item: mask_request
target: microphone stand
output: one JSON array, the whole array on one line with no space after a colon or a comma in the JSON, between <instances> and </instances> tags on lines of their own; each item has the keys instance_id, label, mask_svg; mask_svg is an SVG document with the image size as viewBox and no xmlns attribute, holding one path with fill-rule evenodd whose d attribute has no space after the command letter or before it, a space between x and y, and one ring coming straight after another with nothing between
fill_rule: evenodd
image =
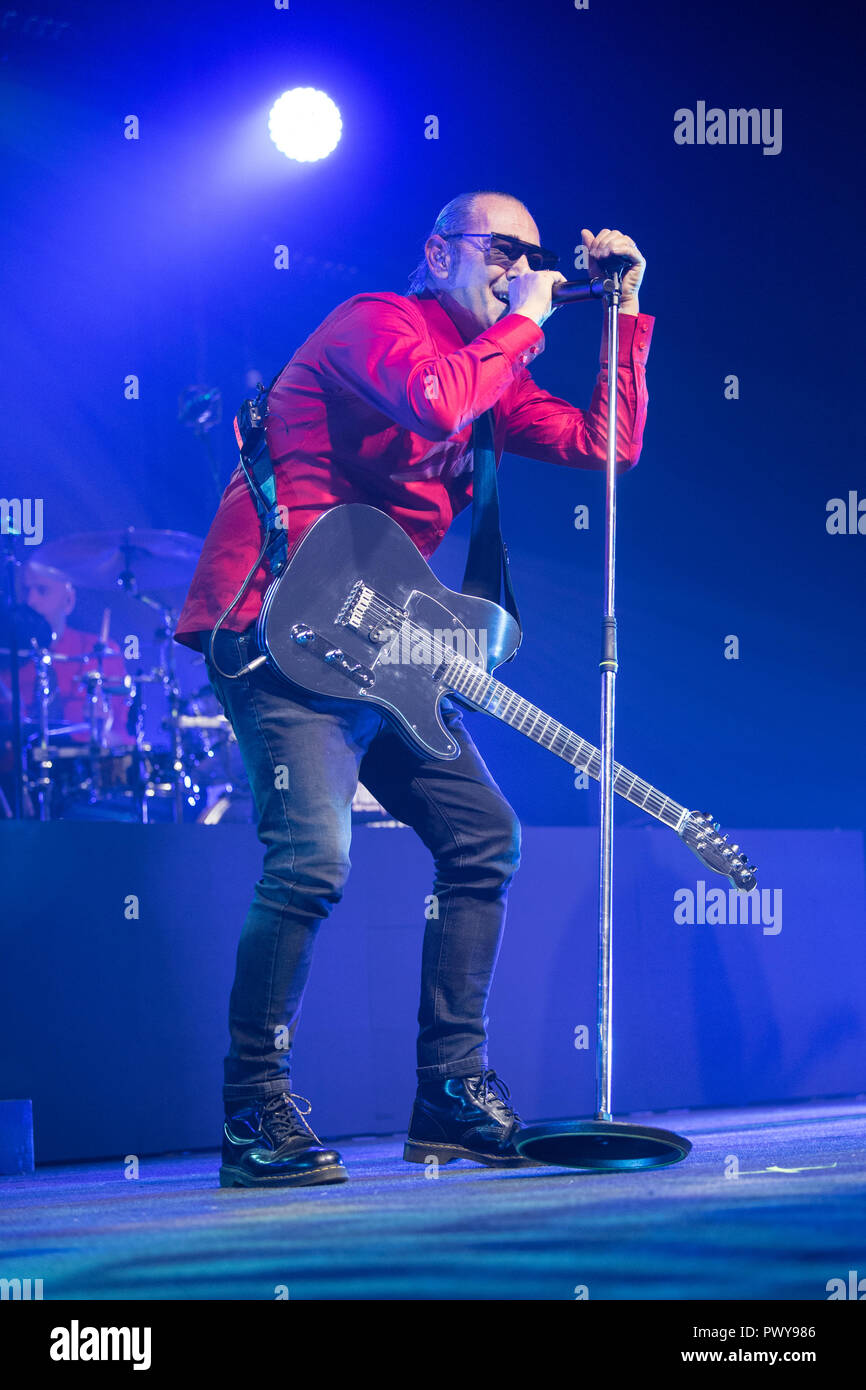
<instances>
[{"instance_id":1,"label":"microphone stand","mask_svg":"<svg viewBox=\"0 0 866 1390\"><path fill-rule=\"evenodd\" d=\"M612 899L614 768L615 680L618 668L615 608L616 466L618 398L619 314L623 271L628 261L610 256L602 264L605 280L593 280L588 286L560 285L555 300L570 302L603 296L607 315L608 383L604 605L602 622L601 685L600 850L599 857L596 1118L589 1121L561 1121L521 1129L513 1142L523 1156L560 1166L595 1169L628 1170L667 1166L683 1160L692 1149L689 1140L668 1131L612 1121L611 1085L612 1063Z\"/></svg>"},{"instance_id":2,"label":"microphone stand","mask_svg":"<svg viewBox=\"0 0 866 1390\"><path fill-rule=\"evenodd\" d=\"M612 871L613 849L613 757L615 714L615 679L618 669L615 606L616 476L616 452L618 413L619 310L621 301L621 278L617 268L604 282L608 345L608 408L606 478L604 607L602 623L600 748L601 752L600 809L598 996L597 1045L597 1120L611 1120L611 1074L612 1052L611 1014L612 988Z\"/></svg>"}]
</instances>

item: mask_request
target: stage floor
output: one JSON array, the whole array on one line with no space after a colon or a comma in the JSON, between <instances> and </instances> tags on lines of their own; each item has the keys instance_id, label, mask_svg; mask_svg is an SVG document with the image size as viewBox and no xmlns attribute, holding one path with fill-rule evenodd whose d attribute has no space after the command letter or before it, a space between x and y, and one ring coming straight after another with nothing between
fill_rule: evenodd
<instances>
[{"instance_id":1,"label":"stage floor","mask_svg":"<svg viewBox=\"0 0 866 1390\"><path fill-rule=\"evenodd\" d=\"M695 1147L683 1164L654 1171L605 1175L548 1168L498 1172L464 1162L440 1168L438 1179L401 1160L402 1136L355 1138L339 1142L352 1177L340 1186L264 1192L217 1188L218 1154L210 1152L142 1159L138 1179L124 1179L122 1161L40 1167L34 1177L0 1179L0 1275L43 1280L43 1299L228 1299L573 1300L583 1287L591 1300L777 1299L826 1301L828 1280L866 1276L866 1099L865 1095L848 1100L734 1110L668 1112L627 1118L684 1133Z\"/></svg>"}]
</instances>

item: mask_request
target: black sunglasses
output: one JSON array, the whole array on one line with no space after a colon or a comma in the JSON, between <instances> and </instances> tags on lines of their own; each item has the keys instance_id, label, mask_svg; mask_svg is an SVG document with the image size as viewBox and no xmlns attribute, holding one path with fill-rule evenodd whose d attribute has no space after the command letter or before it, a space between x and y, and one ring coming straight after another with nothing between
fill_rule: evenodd
<instances>
[{"instance_id":1,"label":"black sunglasses","mask_svg":"<svg viewBox=\"0 0 866 1390\"><path fill-rule=\"evenodd\" d=\"M453 232L448 234L438 233L444 240L468 237L482 237L489 240L485 258L489 264L511 265L525 255L530 269L534 271L556 269L560 257L550 250L521 240L515 237L492 233Z\"/></svg>"}]
</instances>

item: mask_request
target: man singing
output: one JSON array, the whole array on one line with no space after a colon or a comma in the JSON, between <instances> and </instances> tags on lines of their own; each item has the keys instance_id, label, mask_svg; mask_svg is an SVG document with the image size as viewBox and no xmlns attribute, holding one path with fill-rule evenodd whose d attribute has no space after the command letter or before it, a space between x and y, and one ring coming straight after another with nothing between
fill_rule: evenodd
<instances>
[{"instance_id":1,"label":"man singing","mask_svg":"<svg viewBox=\"0 0 866 1390\"><path fill-rule=\"evenodd\" d=\"M352 800L359 778L395 818L413 828L434 857L438 917L425 922L417 1051L417 1093L404 1154L410 1161L465 1159L500 1168L530 1165L514 1148L520 1123L504 1083L488 1065L485 1009L503 928L507 890L519 860L520 826L476 749L456 706L443 701L442 715L461 752L454 761L424 760L371 708L297 693L263 667L232 680L255 654L254 628L268 576L261 568L210 643L212 631L254 565L261 545L260 523L248 485L238 468L224 493L178 624L177 639L206 653L211 682L234 728L254 794L265 864L240 939L230 1006L230 1048L225 1061L221 1186L293 1186L344 1181L347 1175L339 1153L323 1146L304 1118L310 1108L291 1089L291 1051L318 926L340 899L348 869ZM562 279L527 208L510 194L479 192L458 196L440 212L406 296L388 292L361 293L336 308L296 352L270 392L266 427L279 504L287 509L290 545L326 509L345 502L374 505L398 522L426 558L433 554L456 514L472 502L472 421L493 409L495 449L575 468L604 469L608 364L604 337L598 379L587 411L536 388L527 367L544 346L542 326L552 311L552 286ZM624 472L639 459L647 405L645 367L654 319L639 312L638 293L646 265L632 239L615 230L582 231L591 277L610 253L628 257L620 321L617 465Z\"/></svg>"}]
</instances>

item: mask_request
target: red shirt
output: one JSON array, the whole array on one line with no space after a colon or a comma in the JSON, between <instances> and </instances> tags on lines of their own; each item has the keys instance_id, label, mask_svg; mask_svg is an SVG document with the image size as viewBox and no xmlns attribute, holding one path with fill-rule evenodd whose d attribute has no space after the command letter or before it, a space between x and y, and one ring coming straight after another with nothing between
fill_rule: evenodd
<instances>
[{"instance_id":1,"label":"red shirt","mask_svg":"<svg viewBox=\"0 0 866 1390\"><path fill-rule=\"evenodd\" d=\"M472 501L472 420L493 406L497 461L503 451L569 467L603 469L606 463L607 343L602 343L601 368L586 412L536 386L526 366L544 347L543 329L526 316L510 313L467 343L436 296L372 292L357 295L337 307L296 352L270 392L266 436L275 471L278 503L288 508L288 545L326 509L344 502L373 504L401 525L426 559L436 550L454 517ZM212 629L256 559L261 543L261 525L240 466L231 477L207 537L177 626L176 641L198 648L197 632ZM647 406L645 366L655 319L643 314L620 317L618 451L619 472L632 468L640 456ZM262 566L224 626L240 632L257 619L269 575Z\"/></svg>"}]
</instances>

